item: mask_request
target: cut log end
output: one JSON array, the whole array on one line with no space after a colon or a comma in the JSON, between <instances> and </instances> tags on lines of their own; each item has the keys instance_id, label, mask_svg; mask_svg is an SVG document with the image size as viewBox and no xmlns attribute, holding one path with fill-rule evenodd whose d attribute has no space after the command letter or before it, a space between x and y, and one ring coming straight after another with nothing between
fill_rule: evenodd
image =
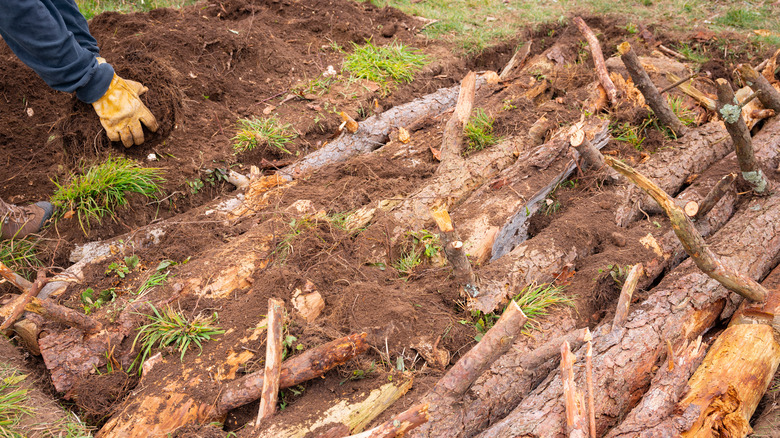
<instances>
[{"instance_id":1,"label":"cut log end","mask_svg":"<svg viewBox=\"0 0 780 438\"><path fill-rule=\"evenodd\" d=\"M687 216L692 218L696 216L699 210L699 204L695 201L690 201L684 205L684 211Z\"/></svg>"}]
</instances>

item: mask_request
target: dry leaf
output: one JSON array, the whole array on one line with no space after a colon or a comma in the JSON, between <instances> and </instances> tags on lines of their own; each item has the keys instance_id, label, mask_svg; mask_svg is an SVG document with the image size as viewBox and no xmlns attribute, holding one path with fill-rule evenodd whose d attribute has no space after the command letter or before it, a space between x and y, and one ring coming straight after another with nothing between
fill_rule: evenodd
<instances>
[{"instance_id":1,"label":"dry leaf","mask_svg":"<svg viewBox=\"0 0 780 438\"><path fill-rule=\"evenodd\" d=\"M440 150L435 148L432 146L429 147L429 148L432 153L434 158L438 161L441 161L441 152Z\"/></svg>"}]
</instances>

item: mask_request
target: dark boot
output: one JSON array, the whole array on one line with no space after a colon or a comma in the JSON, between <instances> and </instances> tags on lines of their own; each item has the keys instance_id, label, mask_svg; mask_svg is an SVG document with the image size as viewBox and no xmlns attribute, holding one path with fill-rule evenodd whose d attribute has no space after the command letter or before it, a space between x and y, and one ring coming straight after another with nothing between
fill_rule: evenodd
<instances>
[{"instance_id":1,"label":"dark boot","mask_svg":"<svg viewBox=\"0 0 780 438\"><path fill-rule=\"evenodd\" d=\"M54 211L53 205L45 201L41 201L24 207L8 204L0 200L0 236L2 239L23 238L30 234L38 232L43 226L46 221L51 218Z\"/></svg>"}]
</instances>

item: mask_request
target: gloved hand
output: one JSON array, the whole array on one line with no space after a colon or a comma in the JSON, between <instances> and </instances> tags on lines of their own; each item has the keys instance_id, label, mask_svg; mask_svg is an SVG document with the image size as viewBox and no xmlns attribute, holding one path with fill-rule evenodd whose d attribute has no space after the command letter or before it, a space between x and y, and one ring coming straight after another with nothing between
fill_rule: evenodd
<instances>
[{"instance_id":1,"label":"gloved hand","mask_svg":"<svg viewBox=\"0 0 780 438\"><path fill-rule=\"evenodd\" d=\"M125 147L130 147L134 144L139 145L143 143L144 139L141 123L153 132L157 131L158 123L154 116L139 98L139 92L144 93L146 87L136 82L126 81L115 74L106 93L98 100L92 104L111 141L122 141Z\"/></svg>"},{"instance_id":2,"label":"gloved hand","mask_svg":"<svg viewBox=\"0 0 780 438\"><path fill-rule=\"evenodd\" d=\"M136 81L125 79L125 80L132 90L136 92L138 96L142 96L148 89L147 87L140 83ZM98 64L103 64L107 63L106 59L101 57L96 57Z\"/></svg>"}]
</instances>

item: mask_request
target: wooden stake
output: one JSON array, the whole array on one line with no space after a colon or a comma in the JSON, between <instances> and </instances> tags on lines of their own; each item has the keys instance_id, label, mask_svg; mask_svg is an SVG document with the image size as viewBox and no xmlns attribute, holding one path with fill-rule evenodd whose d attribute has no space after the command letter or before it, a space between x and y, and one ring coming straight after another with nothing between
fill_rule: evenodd
<instances>
[{"instance_id":1,"label":"wooden stake","mask_svg":"<svg viewBox=\"0 0 780 438\"><path fill-rule=\"evenodd\" d=\"M738 72L747 85L751 87L755 91L760 93L758 97L764 107L780 112L780 92L772 86L766 78L760 74L748 64L740 64L737 68Z\"/></svg>"},{"instance_id":2,"label":"wooden stake","mask_svg":"<svg viewBox=\"0 0 780 438\"><path fill-rule=\"evenodd\" d=\"M271 297L268 301L267 328L266 353L263 385L260 404L256 423L254 427L258 427L264 419L271 417L275 412L278 398L282 356L283 352L282 339L283 333L282 326L284 301Z\"/></svg>"},{"instance_id":3,"label":"wooden stake","mask_svg":"<svg viewBox=\"0 0 780 438\"><path fill-rule=\"evenodd\" d=\"M592 347L592 335L589 329L586 328L586 333L585 340L587 344L586 355L586 379L588 403L588 410L589 418L588 416L590 437L595 438L596 436L595 409L593 383L593 375L592 358L593 354Z\"/></svg>"},{"instance_id":4,"label":"wooden stake","mask_svg":"<svg viewBox=\"0 0 780 438\"><path fill-rule=\"evenodd\" d=\"M612 157L605 157L606 163L614 168L651 196L664 210L669 217L676 235L680 240L687 254L692 258L701 271L721 283L726 288L751 300L760 302L764 300L767 295L766 289L752 279L725 266L709 247L681 208L676 205L671 197L648 179L624 163Z\"/></svg>"},{"instance_id":5,"label":"wooden stake","mask_svg":"<svg viewBox=\"0 0 780 438\"><path fill-rule=\"evenodd\" d=\"M612 330L616 330L624 325L628 315L634 291L640 278L644 273L643 265L641 263L637 263L632 267L627 276L622 287L619 299L615 316L613 320Z\"/></svg>"},{"instance_id":6,"label":"wooden stake","mask_svg":"<svg viewBox=\"0 0 780 438\"><path fill-rule=\"evenodd\" d=\"M737 176L734 172L723 177L708 193L698 206L698 209L692 217L697 220L703 218L717 203L728 191L732 186Z\"/></svg>"},{"instance_id":7,"label":"wooden stake","mask_svg":"<svg viewBox=\"0 0 780 438\"><path fill-rule=\"evenodd\" d=\"M495 325L487 331L479 342L460 359L436 384L433 391L444 394L446 393L462 395L482 373L485 369L510 348L511 344L521 332L527 318L515 301L510 301L509 305Z\"/></svg>"},{"instance_id":8,"label":"wooden stake","mask_svg":"<svg viewBox=\"0 0 780 438\"><path fill-rule=\"evenodd\" d=\"M666 100L660 93L642 66L640 61L628 42L622 42L618 47L618 51L624 64L636 86L645 98L646 101L651 107L661 123L673 130L679 136L684 136L688 129L681 123L669 106Z\"/></svg>"},{"instance_id":9,"label":"wooden stake","mask_svg":"<svg viewBox=\"0 0 780 438\"><path fill-rule=\"evenodd\" d=\"M598 39L581 17L576 17L572 20L582 35L586 38L591 50L592 56L600 83L606 92L611 104L614 105L617 103L617 90L614 84L610 78L606 67L602 51Z\"/></svg>"},{"instance_id":10,"label":"wooden stake","mask_svg":"<svg viewBox=\"0 0 780 438\"><path fill-rule=\"evenodd\" d=\"M568 342L564 342L561 346L561 377L563 385L563 392L566 415L566 425L567 437L572 438L582 438L587 437L587 421L585 415L584 401L581 392L577 390L574 378L573 365L576 359L570 350Z\"/></svg>"},{"instance_id":11,"label":"wooden stake","mask_svg":"<svg viewBox=\"0 0 780 438\"><path fill-rule=\"evenodd\" d=\"M734 144L742 176L751 186L756 193L761 194L767 190L768 182L757 162L753 151L751 135L742 116L740 107L728 82L722 78L716 79L718 91L718 113L723 120L726 128L731 137Z\"/></svg>"}]
</instances>

